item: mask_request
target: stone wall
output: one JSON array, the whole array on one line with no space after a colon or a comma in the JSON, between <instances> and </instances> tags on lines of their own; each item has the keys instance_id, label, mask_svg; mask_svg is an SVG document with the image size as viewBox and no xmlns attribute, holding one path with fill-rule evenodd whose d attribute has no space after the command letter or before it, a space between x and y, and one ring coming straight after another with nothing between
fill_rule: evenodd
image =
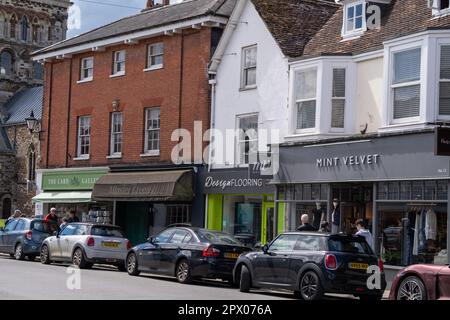
<instances>
[{"instance_id":1,"label":"stone wall","mask_svg":"<svg viewBox=\"0 0 450 320\"><path fill-rule=\"evenodd\" d=\"M10 153L0 153L0 220L3 215L3 201L7 198L12 198L13 191L14 187L15 173L15 159L14 154ZM14 207L14 204L11 205Z\"/></svg>"}]
</instances>

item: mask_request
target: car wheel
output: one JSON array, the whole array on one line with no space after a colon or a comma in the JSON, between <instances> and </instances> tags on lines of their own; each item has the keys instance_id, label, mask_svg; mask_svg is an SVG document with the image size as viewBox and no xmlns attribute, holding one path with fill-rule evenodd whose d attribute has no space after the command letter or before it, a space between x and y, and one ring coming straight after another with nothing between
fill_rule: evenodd
<instances>
[{"instance_id":1,"label":"car wheel","mask_svg":"<svg viewBox=\"0 0 450 320\"><path fill-rule=\"evenodd\" d=\"M42 264L49 264L51 263L50 258L49 250L47 246L48 245L43 245L40 252L40 259Z\"/></svg>"},{"instance_id":2,"label":"car wheel","mask_svg":"<svg viewBox=\"0 0 450 320\"><path fill-rule=\"evenodd\" d=\"M86 269L93 266L93 265L87 262L83 252L82 249L78 248L74 251L72 258L72 262L73 264L81 269Z\"/></svg>"},{"instance_id":3,"label":"car wheel","mask_svg":"<svg viewBox=\"0 0 450 320\"><path fill-rule=\"evenodd\" d=\"M15 248L14 257L17 260L24 260L25 258L25 256L23 252L23 248L22 244L18 243Z\"/></svg>"},{"instance_id":4,"label":"car wheel","mask_svg":"<svg viewBox=\"0 0 450 320\"><path fill-rule=\"evenodd\" d=\"M125 265L126 264L121 264L117 266L117 267L120 272L126 272L127 270L127 269Z\"/></svg>"},{"instance_id":5,"label":"car wheel","mask_svg":"<svg viewBox=\"0 0 450 320\"><path fill-rule=\"evenodd\" d=\"M137 258L135 253L132 253L128 255L126 262L126 271L127 271L129 275L136 276L140 275L139 274Z\"/></svg>"},{"instance_id":6,"label":"car wheel","mask_svg":"<svg viewBox=\"0 0 450 320\"><path fill-rule=\"evenodd\" d=\"M319 277L316 272L312 271L307 271L302 277L300 281L300 294L302 299L308 301L315 300L319 300L323 299L324 291L320 281Z\"/></svg>"},{"instance_id":7,"label":"car wheel","mask_svg":"<svg viewBox=\"0 0 450 320\"><path fill-rule=\"evenodd\" d=\"M250 291L251 287L251 275L249 269L246 267L248 266L243 265L241 269L241 272L239 286L240 291L244 293L248 293Z\"/></svg>"},{"instance_id":8,"label":"car wheel","mask_svg":"<svg viewBox=\"0 0 450 320\"><path fill-rule=\"evenodd\" d=\"M179 283L186 284L192 283L192 279L190 267L188 261L185 259L183 259L178 262L176 269L176 277Z\"/></svg>"},{"instance_id":9,"label":"car wheel","mask_svg":"<svg viewBox=\"0 0 450 320\"><path fill-rule=\"evenodd\" d=\"M427 300L427 296L426 289L422 281L418 277L414 276L411 276L404 279L400 284L398 289L397 294L396 300Z\"/></svg>"}]
</instances>

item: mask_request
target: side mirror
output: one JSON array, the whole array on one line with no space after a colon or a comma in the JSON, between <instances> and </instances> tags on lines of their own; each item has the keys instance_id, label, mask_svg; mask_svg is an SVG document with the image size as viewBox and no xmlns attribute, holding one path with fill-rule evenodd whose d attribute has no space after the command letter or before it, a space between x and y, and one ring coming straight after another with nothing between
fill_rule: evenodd
<instances>
[{"instance_id":1,"label":"side mirror","mask_svg":"<svg viewBox=\"0 0 450 320\"><path fill-rule=\"evenodd\" d=\"M53 236L58 236L59 232L57 231L53 231Z\"/></svg>"},{"instance_id":2,"label":"side mirror","mask_svg":"<svg viewBox=\"0 0 450 320\"><path fill-rule=\"evenodd\" d=\"M147 240L149 243L154 244L155 240L155 238L153 237L149 237Z\"/></svg>"},{"instance_id":3,"label":"side mirror","mask_svg":"<svg viewBox=\"0 0 450 320\"><path fill-rule=\"evenodd\" d=\"M268 254L269 249L269 245L267 244L262 247L262 252L263 250L264 254Z\"/></svg>"}]
</instances>

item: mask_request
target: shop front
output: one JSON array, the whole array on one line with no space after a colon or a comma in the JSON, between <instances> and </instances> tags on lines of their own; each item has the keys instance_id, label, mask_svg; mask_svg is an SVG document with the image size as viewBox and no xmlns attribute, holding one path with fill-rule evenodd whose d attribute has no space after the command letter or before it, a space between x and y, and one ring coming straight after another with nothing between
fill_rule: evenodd
<instances>
[{"instance_id":1,"label":"shop front","mask_svg":"<svg viewBox=\"0 0 450 320\"><path fill-rule=\"evenodd\" d=\"M294 230L301 214L306 213L323 221L327 221L337 231L352 234L356 232L355 220L364 219L374 236L374 251L380 255L387 266L395 269L417 263L445 264L450 262L447 252L449 245L448 229L450 224L449 209L450 158L434 155L435 137L433 132L416 133L382 136L369 136L359 139L338 140L324 144L316 143L283 145L280 149L280 170L273 181L277 186L277 203L284 204L285 211L283 217L286 230Z\"/></svg>"},{"instance_id":2,"label":"shop front","mask_svg":"<svg viewBox=\"0 0 450 320\"><path fill-rule=\"evenodd\" d=\"M75 210L79 220L85 222L112 223L112 208L110 204L106 202L97 202L92 200L92 191L95 183L104 175L108 173L108 168L99 167L95 168L45 169L37 171L37 177L39 194L32 199L35 205L35 217L42 217L49 213L50 208L56 208L58 216L61 220L68 215L69 211Z\"/></svg>"},{"instance_id":3,"label":"shop front","mask_svg":"<svg viewBox=\"0 0 450 320\"><path fill-rule=\"evenodd\" d=\"M202 180L204 192L207 196L206 225L208 229L227 232L233 235L247 245L252 247L259 246L272 240L275 234L283 229L282 225L276 225L275 221L282 221L275 218L275 204L274 200L275 186L268 184L269 180L256 173L257 174L251 174L248 168L243 169L233 169L215 170L204 174Z\"/></svg>"},{"instance_id":4,"label":"shop front","mask_svg":"<svg viewBox=\"0 0 450 320\"><path fill-rule=\"evenodd\" d=\"M146 241L148 237L156 234L168 226L175 224L185 224L200 225L196 212L204 213L204 201L201 193L198 200L195 194L195 184L196 170L191 168L181 169L176 169L136 171L112 171L97 181L93 191L93 200L112 203L115 224L122 227L128 239L135 245ZM203 216L199 217L203 222Z\"/></svg>"}]
</instances>

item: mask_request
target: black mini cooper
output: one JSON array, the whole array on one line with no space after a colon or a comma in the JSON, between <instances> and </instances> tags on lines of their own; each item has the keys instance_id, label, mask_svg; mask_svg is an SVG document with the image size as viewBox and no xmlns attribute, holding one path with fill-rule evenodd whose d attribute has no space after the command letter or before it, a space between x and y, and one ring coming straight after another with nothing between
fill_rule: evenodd
<instances>
[{"instance_id":1,"label":"black mini cooper","mask_svg":"<svg viewBox=\"0 0 450 320\"><path fill-rule=\"evenodd\" d=\"M323 233L311 232L293 232L282 234L269 244L264 246L262 251L244 254L239 257L233 273L235 283L239 285L241 292L247 292L253 287L258 288L285 289L294 291L295 295L304 300L320 300L325 293L332 293L351 294L357 296L362 300L380 300L386 287L382 261L378 259L363 237L340 234L332 235Z\"/></svg>"}]
</instances>

